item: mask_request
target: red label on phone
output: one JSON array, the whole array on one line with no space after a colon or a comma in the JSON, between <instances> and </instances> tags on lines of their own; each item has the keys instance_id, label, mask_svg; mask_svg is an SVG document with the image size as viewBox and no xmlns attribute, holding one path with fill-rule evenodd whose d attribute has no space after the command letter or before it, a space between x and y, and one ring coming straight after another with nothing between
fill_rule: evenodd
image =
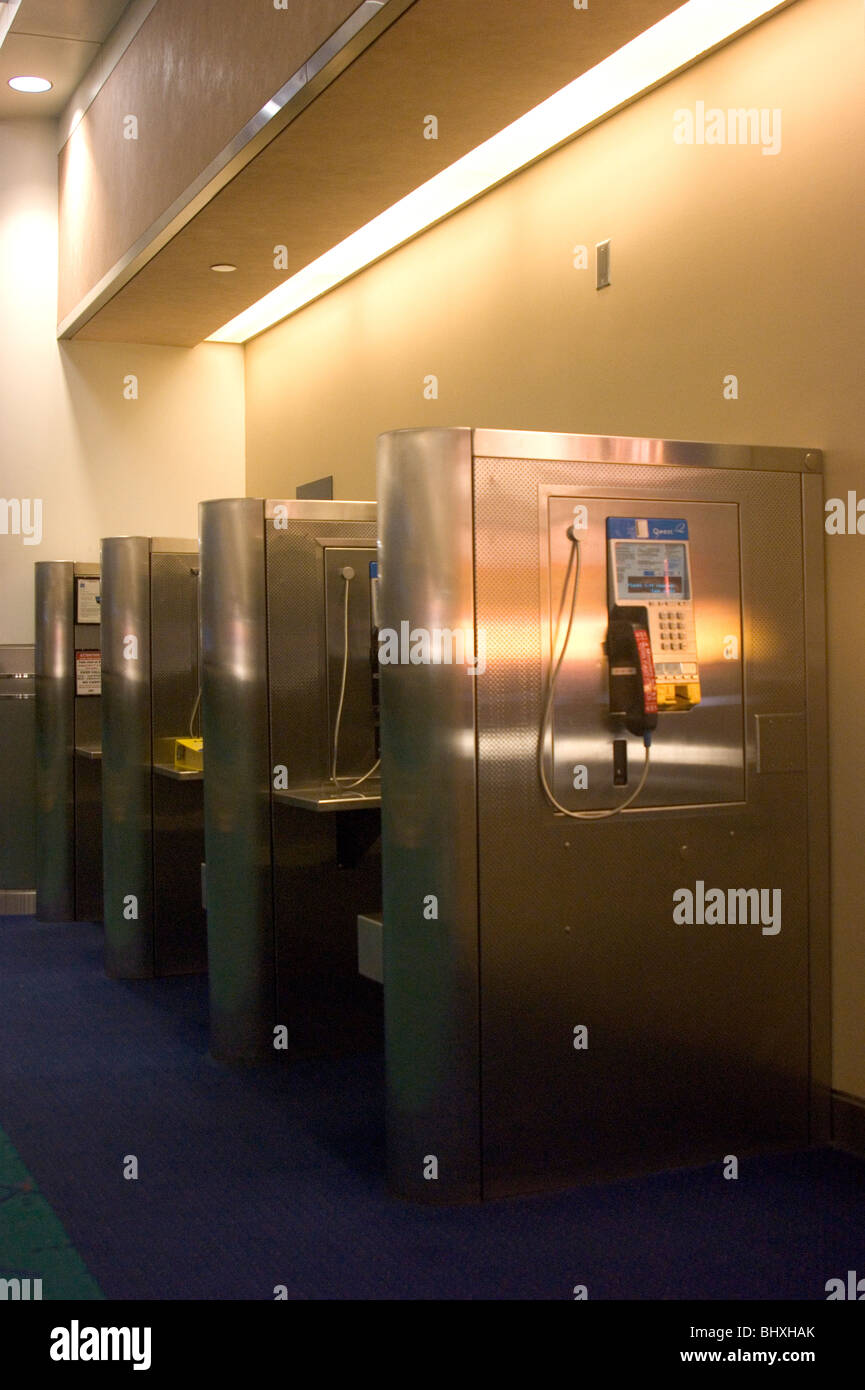
<instances>
[{"instance_id":1,"label":"red label on phone","mask_svg":"<svg viewBox=\"0 0 865 1390\"><path fill-rule=\"evenodd\" d=\"M647 714L656 713L658 708L657 703L657 691L652 653L648 634L644 628L635 627L634 632L640 664L644 696L644 709Z\"/></svg>"}]
</instances>

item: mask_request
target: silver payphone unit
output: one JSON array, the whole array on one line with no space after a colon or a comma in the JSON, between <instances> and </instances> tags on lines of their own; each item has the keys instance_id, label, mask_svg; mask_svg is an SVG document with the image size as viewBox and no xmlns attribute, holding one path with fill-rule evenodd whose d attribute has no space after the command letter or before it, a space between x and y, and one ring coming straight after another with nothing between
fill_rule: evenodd
<instances>
[{"instance_id":1,"label":"silver payphone unit","mask_svg":"<svg viewBox=\"0 0 865 1390\"><path fill-rule=\"evenodd\" d=\"M815 451L486 430L424 429L385 434L379 444L380 630L471 632L486 668L430 659L381 665L384 992L390 1177L396 1191L422 1201L464 1200L523 1192L822 1140L828 1132L829 1073L825 699L821 456Z\"/></svg>"}]
</instances>

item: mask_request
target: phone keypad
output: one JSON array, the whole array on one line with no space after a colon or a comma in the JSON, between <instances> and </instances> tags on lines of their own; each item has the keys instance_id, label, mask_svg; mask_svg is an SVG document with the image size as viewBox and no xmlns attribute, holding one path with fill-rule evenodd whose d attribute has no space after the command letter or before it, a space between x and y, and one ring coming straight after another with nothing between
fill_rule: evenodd
<instances>
[{"instance_id":1,"label":"phone keypad","mask_svg":"<svg viewBox=\"0 0 865 1390\"><path fill-rule=\"evenodd\" d=\"M680 607L675 605L658 610L658 623L660 635L660 649L665 652L677 652L687 650L691 645L689 627L684 606Z\"/></svg>"}]
</instances>

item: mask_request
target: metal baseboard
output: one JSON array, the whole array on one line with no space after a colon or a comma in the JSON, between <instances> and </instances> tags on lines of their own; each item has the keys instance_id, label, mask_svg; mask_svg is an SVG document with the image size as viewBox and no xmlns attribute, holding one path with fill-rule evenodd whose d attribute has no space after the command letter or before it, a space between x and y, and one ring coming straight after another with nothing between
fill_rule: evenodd
<instances>
[{"instance_id":1,"label":"metal baseboard","mask_svg":"<svg viewBox=\"0 0 865 1390\"><path fill-rule=\"evenodd\" d=\"M30 890L0 890L0 915L9 916L31 916L36 914L36 889Z\"/></svg>"}]
</instances>

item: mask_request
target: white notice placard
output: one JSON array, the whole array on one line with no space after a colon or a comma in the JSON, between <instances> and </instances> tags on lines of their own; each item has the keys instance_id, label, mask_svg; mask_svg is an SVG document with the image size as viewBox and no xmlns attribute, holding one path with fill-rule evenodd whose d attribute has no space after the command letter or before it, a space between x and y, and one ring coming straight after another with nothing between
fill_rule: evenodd
<instances>
[{"instance_id":1,"label":"white notice placard","mask_svg":"<svg viewBox=\"0 0 865 1390\"><path fill-rule=\"evenodd\" d=\"M81 624L99 624L101 619L101 577L87 577L76 579L76 623Z\"/></svg>"}]
</instances>

